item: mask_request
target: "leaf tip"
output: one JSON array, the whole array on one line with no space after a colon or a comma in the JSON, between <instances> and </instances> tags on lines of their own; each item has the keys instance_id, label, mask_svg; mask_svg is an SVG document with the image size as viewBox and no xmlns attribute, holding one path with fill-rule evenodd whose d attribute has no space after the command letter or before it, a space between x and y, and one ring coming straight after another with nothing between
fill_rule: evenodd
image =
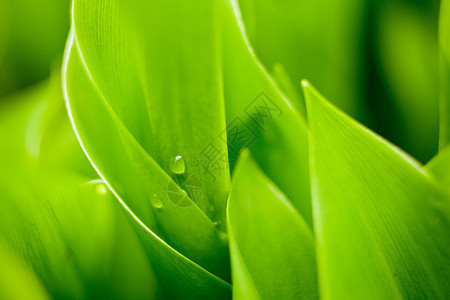
<instances>
[{"instance_id":1,"label":"leaf tip","mask_svg":"<svg viewBox=\"0 0 450 300\"><path fill-rule=\"evenodd\" d=\"M328 103L319 91L307 80L303 79L301 82L303 92L305 100L306 107L307 109L308 118L309 120L311 114L313 114L312 110L316 108L321 106L325 106Z\"/></svg>"}]
</instances>

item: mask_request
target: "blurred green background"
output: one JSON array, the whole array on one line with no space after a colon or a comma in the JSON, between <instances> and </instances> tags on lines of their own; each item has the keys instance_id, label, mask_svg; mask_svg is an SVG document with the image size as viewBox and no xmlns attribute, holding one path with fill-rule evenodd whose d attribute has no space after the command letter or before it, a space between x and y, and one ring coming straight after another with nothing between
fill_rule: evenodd
<instances>
[{"instance_id":1,"label":"blurred green background","mask_svg":"<svg viewBox=\"0 0 450 300\"><path fill-rule=\"evenodd\" d=\"M51 65L57 64L62 56L70 22L70 0L45 0L41 1L23 0L0 0L0 96L17 91L49 76Z\"/></svg>"},{"instance_id":2,"label":"blurred green background","mask_svg":"<svg viewBox=\"0 0 450 300\"><path fill-rule=\"evenodd\" d=\"M379 0L375 1L357 0L239 0L249 39L257 55L282 88L293 97L301 98L300 79L307 78L332 102L369 127L408 152L422 162L427 162L438 150L438 57L437 32L439 0ZM70 1L62 0L0 0L0 97L5 101L13 101L11 94L31 86L49 77L51 69L59 69L70 19Z\"/></svg>"}]
</instances>

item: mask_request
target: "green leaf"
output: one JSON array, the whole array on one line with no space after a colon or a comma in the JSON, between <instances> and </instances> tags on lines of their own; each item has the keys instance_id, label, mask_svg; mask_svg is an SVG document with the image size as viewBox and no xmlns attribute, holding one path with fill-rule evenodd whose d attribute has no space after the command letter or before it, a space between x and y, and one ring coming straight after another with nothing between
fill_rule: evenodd
<instances>
[{"instance_id":1,"label":"green leaf","mask_svg":"<svg viewBox=\"0 0 450 300\"><path fill-rule=\"evenodd\" d=\"M295 110L290 101L281 94L264 68L256 58L248 42L240 15L239 8L235 0L227 0L223 8L222 21L224 87L226 110L230 165L233 166L241 149L250 147L253 156L264 171L286 195L303 216L308 224L312 224L309 180L307 134L307 128L304 120ZM298 180L292 180L292 174L296 174Z\"/></svg>"},{"instance_id":2,"label":"green leaf","mask_svg":"<svg viewBox=\"0 0 450 300\"><path fill-rule=\"evenodd\" d=\"M171 245L192 260L225 279L229 277L226 243L221 238L221 234L209 217L223 225L225 204L229 183L229 175L226 168L212 179L202 166L208 162L200 154L213 142L214 148L226 158L226 144L217 138L225 126L223 102L220 86L217 53L213 27L209 27L215 10L215 5L205 3L194 8L190 6L188 11L183 7L155 1L131 4L124 1L113 1L106 4L101 1L75 1L73 21L74 42L67 47L68 67L66 75L68 107L79 137L90 159L102 176L142 222ZM195 18L197 22L184 22L187 18ZM191 234L186 234L186 226L190 227ZM204 32L204 26L211 29ZM184 44L189 41L193 47Z\"/></svg>"},{"instance_id":3,"label":"green leaf","mask_svg":"<svg viewBox=\"0 0 450 300\"><path fill-rule=\"evenodd\" d=\"M111 212L103 201L88 194L86 187L82 187L83 180L68 177L60 174L56 177L40 173L32 175L30 171L27 176L11 171L7 178L1 174L0 198L7 200L2 203L1 226L5 239L12 248L22 255L26 262L30 264L51 294L58 297L86 297L86 293L83 276L93 277L109 257L110 253L101 251L92 251L92 246L100 242L106 251L110 246L112 239L112 232L107 228L111 226ZM97 215L95 219L81 222L86 216L84 212L85 208L90 208L90 213ZM78 203L80 198L87 199L89 203ZM78 267L82 268L83 272L78 272ZM25 190L22 185L28 186ZM83 227L77 226L83 223Z\"/></svg>"},{"instance_id":4,"label":"green leaf","mask_svg":"<svg viewBox=\"0 0 450 300\"><path fill-rule=\"evenodd\" d=\"M450 0L442 0L440 8L439 29L439 40L440 62L440 149L444 149L447 145L450 138Z\"/></svg>"},{"instance_id":5,"label":"green leaf","mask_svg":"<svg viewBox=\"0 0 450 300\"><path fill-rule=\"evenodd\" d=\"M8 146L0 149L0 165L5 168L5 172L0 173L0 197L2 201L2 210L0 210L0 235L21 261L29 265L34 271L52 297L75 298L95 298L104 297L113 299L126 297L141 298L155 297L159 288L149 262L128 222L102 182L94 181L85 175L96 173L86 171L85 166L91 168L83 154L70 126L64 107L60 85L54 82L60 82L59 77L51 82L45 82L30 90L12 97L1 103L0 116L0 139L8 142ZM112 285L116 281L120 281L121 285ZM69 161L79 166L65 164Z\"/></svg>"},{"instance_id":6,"label":"green leaf","mask_svg":"<svg viewBox=\"0 0 450 300\"><path fill-rule=\"evenodd\" d=\"M206 298L226 298L231 291L228 284L201 267L203 267L227 279L228 270L226 245L219 231L207 216L186 196L182 192L179 186L169 177L143 148L127 129L100 92L88 73L73 34L68 44L66 55L64 78L67 106L78 137L92 163L122 204L141 238L148 255L166 293L175 297L193 298L202 296ZM156 226L154 218L159 222Z\"/></svg>"},{"instance_id":7,"label":"green leaf","mask_svg":"<svg viewBox=\"0 0 450 300\"><path fill-rule=\"evenodd\" d=\"M343 2L331 0L309 1L275 0L239 0L242 10L242 17L248 31L248 36L258 58L270 69L277 63L282 63L290 77L298 84L297 89L301 93L300 83L301 79L308 78L314 81L323 90L325 94L330 96L336 105L351 115L363 120L367 113L364 100L364 76L366 61L366 51L361 45L366 43L366 22L368 2L361 0L351 0Z\"/></svg>"},{"instance_id":8,"label":"green leaf","mask_svg":"<svg viewBox=\"0 0 450 300\"><path fill-rule=\"evenodd\" d=\"M292 81L284 66L280 63L275 63L273 67L272 76L274 80L291 101L294 105L297 112L306 120L306 112L305 103L303 97L295 85Z\"/></svg>"},{"instance_id":9,"label":"green leaf","mask_svg":"<svg viewBox=\"0 0 450 300\"><path fill-rule=\"evenodd\" d=\"M394 299L398 298L417 299L446 299L450 292L447 280L450 276L448 239L449 225L449 195L439 188L432 176L425 173L420 165L399 149L354 121L331 105L305 81L303 85L307 106L308 118L310 126L311 166L314 221L317 239L318 268L320 292L324 299Z\"/></svg>"},{"instance_id":10,"label":"green leaf","mask_svg":"<svg viewBox=\"0 0 450 300\"><path fill-rule=\"evenodd\" d=\"M28 267L19 260L17 256L10 251L3 242L0 242L0 298L5 299L23 300L32 299L41 300L50 299L39 280L29 267Z\"/></svg>"},{"instance_id":11,"label":"green leaf","mask_svg":"<svg viewBox=\"0 0 450 300\"><path fill-rule=\"evenodd\" d=\"M116 250L123 239L116 228L130 226L125 222L119 222L116 218L116 214L121 212L115 209L113 198L104 193L106 187L95 184L87 184L85 178L61 172L49 174L42 172L35 173L28 171L28 175L24 176L24 170L18 170L18 173L10 172L7 179L1 175L0 195L3 200L0 218L1 232L12 249L21 255L27 264L31 266L53 297L76 298L97 297L102 296L119 298L128 295L134 295L138 297L153 297L157 290L156 280L148 262L139 250L139 245L132 235L126 239L129 245L127 249ZM135 255L129 259L133 268L113 269L118 257L121 253L126 262L128 255ZM140 285L122 283L122 286L110 286L110 280L132 277L142 284Z\"/></svg>"},{"instance_id":12,"label":"green leaf","mask_svg":"<svg viewBox=\"0 0 450 300\"><path fill-rule=\"evenodd\" d=\"M261 171L252 157L245 151L241 155L233 175L233 183L227 210L227 225L229 233L233 275L233 299L318 299L318 293L314 241L312 231L285 196Z\"/></svg>"},{"instance_id":13,"label":"green leaf","mask_svg":"<svg viewBox=\"0 0 450 300\"><path fill-rule=\"evenodd\" d=\"M158 165L170 176L177 177L179 172L171 169L172 162L178 155L184 159L185 171L180 175L195 180L195 191L186 184L184 188L200 208L215 221L224 221L225 202L229 187L229 176L226 162L221 173L210 174L204 171L204 166L210 162L203 154L211 142L218 153L226 158L227 153L226 142L221 141L218 136L225 127L225 123L219 43L217 39L218 27L216 16L219 12L216 2L201 0L194 4L185 0L174 3L157 1L139 1L132 3L121 0L107 2L76 0L74 4L74 28L83 61L94 84L118 118Z\"/></svg>"}]
</instances>

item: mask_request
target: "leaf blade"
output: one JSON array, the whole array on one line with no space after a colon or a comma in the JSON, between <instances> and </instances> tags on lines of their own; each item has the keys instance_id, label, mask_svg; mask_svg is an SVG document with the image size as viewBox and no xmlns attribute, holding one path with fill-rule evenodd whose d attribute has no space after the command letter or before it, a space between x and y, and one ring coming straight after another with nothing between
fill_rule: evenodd
<instances>
[{"instance_id":1,"label":"leaf blade","mask_svg":"<svg viewBox=\"0 0 450 300\"><path fill-rule=\"evenodd\" d=\"M400 150L349 118L323 99L321 95L306 82L303 82L311 131L311 164L315 227L318 240L318 255L321 292L325 299L348 298L378 298L427 297L444 299L449 289L444 283L450 271L445 265L449 255L447 247L449 222L448 211L441 208L449 206L449 198L422 169L420 165Z\"/></svg>"},{"instance_id":2,"label":"leaf blade","mask_svg":"<svg viewBox=\"0 0 450 300\"><path fill-rule=\"evenodd\" d=\"M314 238L311 230L287 199L278 189L261 171L247 150L241 155L233 176L233 185L227 210L227 225L230 237L230 246L232 262L234 287L233 294L236 299L276 299L280 297L284 299L318 299L318 293L316 272Z\"/></svg>"},{"instance_id":3,"label":"leaf blade","mask_svg":"<svg viewBox=\"0 0 450 300\"><path fill-rule=\"evenodd\" d=\"M230 134L228 138L230 162L231 167L236 162L237 156L243 148L249 147L258 163L266 174L281 188L311 226L312 225L308 162L307 127L303 118L295 111L291 102L280 93L268 73L257 59L250 45L246 36L237 1L233 0L225 0L222 20L224 89L226 104L227 130ZM298 174L299 180L295 181L287 174ZM236 131L245 132L242 136L237 135ZM240 138L244 139L244 144Z\"/></svg>"},{"instance_id":4,"label":"leaf blade","mask_svg":"<svg viewBox=\"0 0 450 300\"><path fill-rule=\"evenodd\" d=\"M197 295L207 298L213 297L226 298L230 290L229 284L215 276L197 264L197 262L222 275L226 272L223 262L226 252L219 253L224 250L224 245L214 225L198 207L189 202L186 207L179 206L168 195L169 184L175 189L180 190L133 138L111 109L96 91L83 67L80 55L76 49L75 41L67 53L65 79L66 103L80 141L92 163L96 167L98 172L105 180L125 210L141 240L167 294L177 297L193 298ZM183 250L181 254L160 237L160 229L164 229L161 221L158 226L148 213L152 211L150 199L156 193L163 204L162 208L154 207L154 214L159 221L163 220L169 228L163 238L171 237L170 241ZM180 219L186 223L190 222L192 235L185 235L186 229L173 220ZM115 174L111 164L116 160L124 174ZM114 157L100 157L107 149L115 149ZM92 119L89 112L104 120L101 124ZM83 97L78 93L79 87L83 87ZM198 285L197 279L205 284ZM120 184L127 184L120 190ZM183 256L187 251L189 258ZM84 98L87 102L79 101Z\"/></svg>"}]
</instances>

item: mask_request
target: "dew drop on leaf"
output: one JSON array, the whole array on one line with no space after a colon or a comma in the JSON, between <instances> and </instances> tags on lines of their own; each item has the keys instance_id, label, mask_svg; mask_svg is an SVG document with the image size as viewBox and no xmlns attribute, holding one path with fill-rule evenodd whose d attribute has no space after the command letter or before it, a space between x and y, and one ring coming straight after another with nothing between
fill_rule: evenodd
<instances>
[{"instance_id":1,"label":"dew drop on leaf","mask_svg":"<svg viewBox=\"0 0 450 300\"><path fill-rule=\"evenodd\" d=\"M102 195L102 196L107 194L107 189L105 185L106 184L100 183L98 184L97 184L95 188L96 192L98 195Z\"/></svg>"},{"instance_id":2,"label":"dew drop on leaf","mask_svg":"<svg viewBox=\"0 0 450 300\"><path fill-rule=\"evenodd\" d=\"M170 170L175 174L183 174L185 171L185 163L183 157L178 155L178 156L173 157L170 162Z\"/></svg>"},{"instance_id":3,"label":"dew drop on leaf","mask_svg":"<svg viewBox=\"0 0 450 300\"><path fill-rule=\"evenodd\" d=\"M160 198L157 194L154 194L151 199L151 203L153 207L159 209L163 207L163 204Z\"/></svg>"},{"instance_id":4,"label":"dew drop on leaf","mask_svg":"<svg viewBox=\"0 0 450 300\"><path fill-rule=\"evenodd\" d=\"M96 180L92 180L86 183L89 185L92 187L93 187L95 193L101 196L105 196L108 192L108 190L103 180L97 179Z\"/></svg>"}]
</instances>

